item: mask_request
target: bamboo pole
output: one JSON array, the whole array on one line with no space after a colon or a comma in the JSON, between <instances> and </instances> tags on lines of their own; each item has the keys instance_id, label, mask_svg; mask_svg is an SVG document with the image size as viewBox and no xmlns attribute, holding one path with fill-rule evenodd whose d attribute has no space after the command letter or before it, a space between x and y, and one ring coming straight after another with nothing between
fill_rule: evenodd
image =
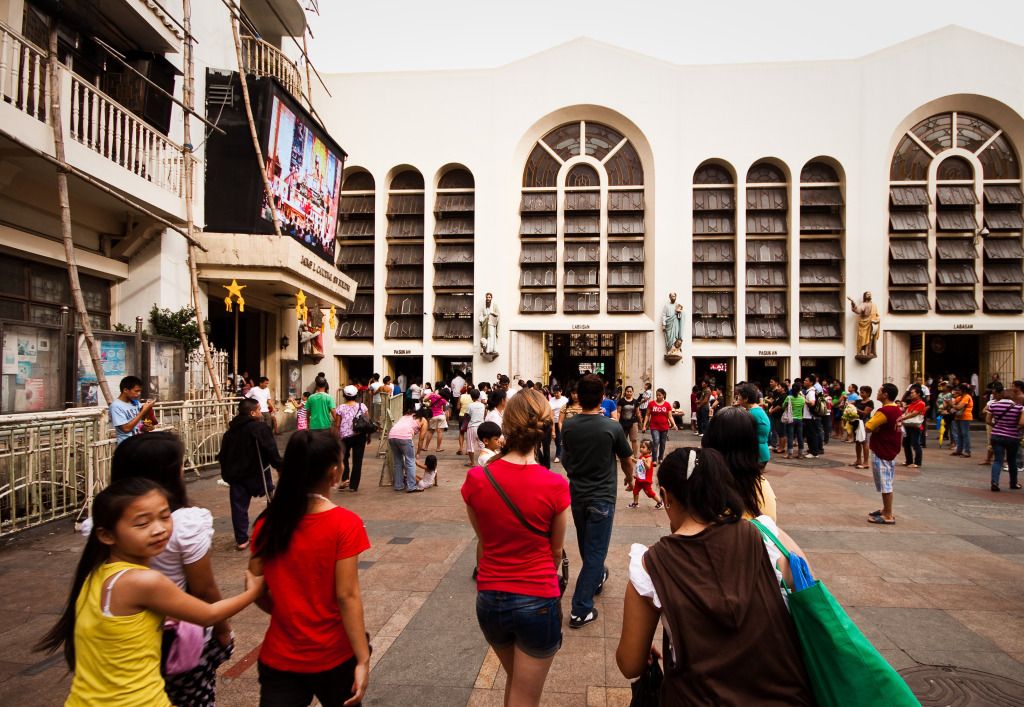
<instances>
[{"instance_id":1,"label":"bamboo pole","mask_svg":"<svg viewBox=\"0 0 1024 707\"><path fill-rule=\"evenodd\" d=\"M238 17L237 13L232 9L231 15L232 32L235 46L236 58L244 105L253 146L264 187L265 194L271 213L271 217L275 233L278 237L282 235L269 179L266 172L266 166L254 120L243 59Z\"/></svg>"},{"instance_id":2,"label":"bamboo pole","mask_svg":"<svg viewBox=\"0 0 1024 707\"><path fill-rule=\"evenodd\" d=\"M80 323L99 387L108 406L114 399L104 372L80 285L72 232L70 203L66 167L58 166L56 172L62 238L66 257L69 281L73 304ZM56 158L61 165L66 165L60 98L61 91L58 55L58 43L57 22L55 17L50 22L48 48L48 65L50 100L50 118L54 140Z\"/></svg>"},{"instance_id":3,"label":"bamboo pole","mask_svg":"<svg viewBox=\"0 0 1024 707\"><path fill-rule=\"evenodd\" d=\"M221 385L214 366L209 342L204 325L201 291L199 287L194 240L194 167L195 159L191 142L191 115L194 111L194 72L191 24L191 0L183 0L183 21L185 28L184 56L185 72L183 88L183 97L186 108L183 125L183 140L182 151L184 166L186 216L186 227L188 234L188 261L192 299L195 317L198 325L198 331L206 365L218 401L223 400ZM237 358L232 362L237 372Z\"/></svg>"},{"instance_id":4,"label":"bamboo pole","mask_svg":"<svg viewBox=\"0 0 1024 707\"><path fill-rule=\"evenodd\" d=\"M305 65L306 81L306 100L311 113L315 112L312 102L312 88L310 70L310 61L308 55L307 33L304 30L302 38L302 46Z\"/></svg>"}]
</instances>

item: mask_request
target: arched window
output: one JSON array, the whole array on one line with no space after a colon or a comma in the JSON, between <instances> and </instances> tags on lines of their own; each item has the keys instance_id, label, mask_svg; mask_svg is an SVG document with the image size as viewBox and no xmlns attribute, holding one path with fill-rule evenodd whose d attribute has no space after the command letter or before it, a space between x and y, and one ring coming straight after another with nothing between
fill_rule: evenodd
<instances>
[{"instance_id":1,"label":"arched window","mask_svg":"<svg viewBox=\"0 0 1024 707\"><path fill-rule=\"evenodd\" d=\"M965 314L978 310L980 293L985 312L1014 313L1023 312L1024 254L1021 237L1024 227L1019 163L1015 150L1001 128L978 116L954 111L934 115L916 124L899 140L890 169L890 206L889 311L898 314L929 312L933 305L937 313Z\"/></svg>"},{"instance_id":2,"label":"arched window","mask_svg":"<svg viewBox=\"0 0 1024 707\"><path fill-rule=\"evenodd\" d=\"M736 187L732 168L722 163L708 161L698 167L693 176L693 287L692 316L693 339L735 338L735 268L736 256L735 239Z\"/></svg>"},{"instance_id":3,"label":"arched window","mask_svg":"<svg viewBox=\"0 0 1024 707\"><path fill-rule=\"evenodd\" d=\"M392 177L388 192L387 213L387 276L385 287L387 292L386 319L386 339L420 339L423 335L424 239L424 179L416 169L404 168Z\"/></svg>"},{"instance_id":4,"label":"arched window","mask_svg":"<svg viewBox=\"0 0 1024 707\"><path fill-rule=\"evenodd\" d=\"M644 257L644 179L642 163L634 146L616 129L586 120L561 125L545 135L533 148L524 168L520 234L521 240L520 312L527 313L556 313L559 288L563 292L562 312L594 313L601 312L601 290L607 290L606 313L639 313L643 311ZM606 276L601 269L601 243L607 247ZM558 176L566 163L570 163L560 184ZM561 264L558 255L560 243L563 247Z\"/></svg>"},{"instance_id":5,"label":"arched window","mask_svg":"<svg viewBox=\"0 0 1024 707\"><path fill-rule=\"evenodd\" d=\"M434 319L433 339L473 340L472 314L474 267L475 200L473 175L466 168L456 167L445 171L439 179L434 211L435 215L434 291L435 295L433 315Z\"/></svg>"},{"instance_id":6,"label":"arched window","mask_svg":"<svg viewBox=\"0 0 1024 707\"><path fill-rule=\"evenodd\" d=\"M762 159L748 170L746 181L746 321L745 328L747 339L785 339L790 337L785 303L788 299L788 242L789 226L788 209L789 201L787 177L782 168L773 162Z\"/></svg>"},{"instance_id":7,"label":"arched window","mask_svg":"<svg viewBox=\"0 0 1024 707\"><path fill-rule=\"evenodd\" d=\"M800 235L799 239L800 259L800 337L806 339L841 339L843 318L844 250L845 222L843 187L839 174L833 166L821 160L808 162L800 172Z\"/></svg>"},{"instance_id":8,"label":"arched window","mask_svg":"<svg viewBox=\"0 0 1024 707\"><path fill-rule=\"evenodd\" d=\"M338 228L339 253L338 266L341 271L355 280L357 284L356 298L350 307L339 314L336 339L373 339L375 203L375 180L369 172L359 168L350 168L350 173L344 179L341 189L341 217Z\"/></svg>"}]
</instances>

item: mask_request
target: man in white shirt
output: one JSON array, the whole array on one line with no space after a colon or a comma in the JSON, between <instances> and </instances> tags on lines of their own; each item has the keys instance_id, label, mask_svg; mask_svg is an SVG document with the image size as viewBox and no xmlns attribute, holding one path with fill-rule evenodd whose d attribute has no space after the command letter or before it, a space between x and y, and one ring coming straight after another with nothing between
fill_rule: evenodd
<instances>
[{"instance_id":1,"label":"man in white shirt","mask_svg":"<svg viewBox=\"0 0 1024 707\"><path fill-rule=\"evenodd\" d=\"M246 396L255 400L259 403L259 410L265 423L273 429L274 425L273 418L274 408L269 387L269 379L265 376L261 376L256 387L252 388Z\"/></svg>"},{"instance_id":2,"label":"man in white shirt","mask_svg":"<svg viewBox=\"0 0 1024 707\"><path fill-rule=\"evenodd\" d=\"M371 394L373 420L378 422L381 418L382 405L381 392L383 385L380 381L380 377L379 373L373 373L370 378L369 387Z\"/></svg>"},{"instance_id":3,"label":"man in white shirt","mask_svg":"<svg viewBox=\"0 0 1024 707\"><path fill-rule=\"evenodd\" d=\"M418 383L413 382L409 388L409 396L413 402L415 409L419 409L422 395L422 390Z\"/></svg>"},{"instance_id":4,"label":"man in white shirt","mask_svg":"<svg viewBox=\"0 0 1024 707\"><path fill-rule=\"evenodd\" d=\"M466 384L466 380L462 375L457 373L450 383L452 394L457 397L461 395Z\"/></svg>"},{"instance_id":5,"label":"man in white shirt","mask_svg":"<svg viewBox=\"0 0 1024 707\"><path fill-rule=\"evenodd\" d=\"M407 376L403 373L399 373L396 379L396 382L402 392L408 390L407 385Z\"/></svg>"},{"instance_id":6,"label":"man in white shirt","mask_svg":"<svg viewBox=\"0 0 1024 707\"><path fill-rule=\"evenodd\" d=\"M562 411L568 403L568 398L562 395L561 387L555 384L551 389L552 396L549 401L552 412L556 447L554 463L560 463L560 458L562 451L562 434L561 436L562 424L561 417Z\"/></svg>"},{"instance_id":7,"label":"man in white shirt","mask_svg":"<svg viewBox=\"0 0 1024 707\"><path fill-rule=\"evenodd\" d=\"M804 436L808 449L805 458L814 458L822 453L821 447L822 443L820 423L813 413L813 409L817 398L817 393L814 387L816 383L815 376L811 374L803 380L803 395L805 402L802 418L803 418Z\"/></svg>"}]
</instances>

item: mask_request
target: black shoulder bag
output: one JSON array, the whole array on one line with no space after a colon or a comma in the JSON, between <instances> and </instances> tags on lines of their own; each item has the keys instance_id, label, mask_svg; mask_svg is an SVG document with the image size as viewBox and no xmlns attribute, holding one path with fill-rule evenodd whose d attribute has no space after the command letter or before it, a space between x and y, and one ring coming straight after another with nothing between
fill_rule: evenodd
<instances>
[{"instance_id":1,"label":"black shoulder bag","mask_svg":"<svg viewBox=\"0 0 1024 707\"><path fill-rule=\"evenodd\" d=\"M513 503L493 476L485 463L483 470L489 482L513 514L527 530L542 537L550 539L550 534L543 531L530 523L522 514L518 507ZM568 584L569 570L569 560L563 548L560 571L558 578L560 596L564 594Z\"/></svg>"}]
</instances>

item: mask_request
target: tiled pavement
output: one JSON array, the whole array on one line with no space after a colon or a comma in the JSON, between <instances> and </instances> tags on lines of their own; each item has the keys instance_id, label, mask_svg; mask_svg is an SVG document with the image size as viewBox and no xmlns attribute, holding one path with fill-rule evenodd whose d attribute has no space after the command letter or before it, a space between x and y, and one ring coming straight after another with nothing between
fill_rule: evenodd
<instances>
[{"instance_id":1,"label":"tiled pavement","mask_svg":"<svg viewBox=\"0 0 1024 707\"><path fill-rule=\"evenodd\" d=\"M879 506L868 472L851 469L852 447L833 440L824 459L771 463L768 474L778 495L780 522L808 551L814 569L892 664L900 669L920 664L956 665L1020 680L1024 672L1024 609L1019 602L1024 579L1024 492L990 493L987 469L977 465L981 458L961 460L929 447L923 470L899 470L896 487L897 526L876 528L865 523L865 513ZM374 653L367 705L501 705L504 674L474 622L473 541L458 491L464 470L451 439L441 462L438 487L422 494L401 495L375 485L381 463L368 457L359 494L338 494L336 500L364 517L373 547L361 557L361 584ZM32 653L30 648L60 611L81 543L66 520L8 539L0 551L0 705L59 705L66 695L69 679L59 659ZM636 511L625 507L630 498L621 490L609 562L612 575L599 602L600 620L578 631L567 630L546 685L544 704L593 707L629 704L628 684L615 667L614 654L620 627L628 548L631 542L651 543L667 530L667 518L649 505ZM233 620L237 638L235 657L222 669L218 705L257 704L255 658L268 618L252 606ZM188 486L194 502L212 509L216 518L214 566L226 594L240 590L244 558L232 548L226 490L209 477ZM670 445L695 444L694 436L681 432ZM568 548L574 571L580 567L572 536Z\"/></svg>"}]
</instances>

